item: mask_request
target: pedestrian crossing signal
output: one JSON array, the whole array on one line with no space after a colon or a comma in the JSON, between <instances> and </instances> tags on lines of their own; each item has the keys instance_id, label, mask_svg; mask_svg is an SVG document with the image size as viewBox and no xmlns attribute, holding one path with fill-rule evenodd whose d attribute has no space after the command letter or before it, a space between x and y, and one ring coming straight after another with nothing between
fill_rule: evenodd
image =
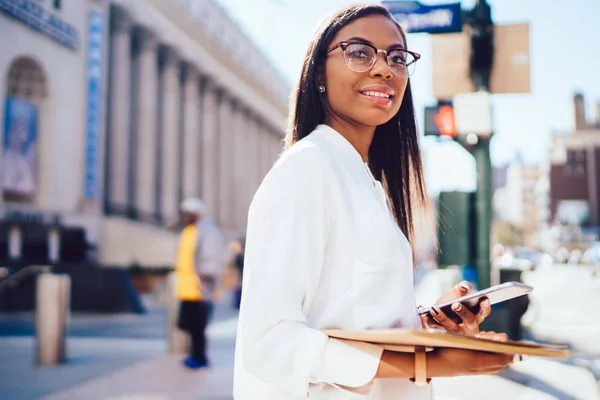
<instances>
[{"instance_id":1,"label":"pedestrian crossing signal","mask_svg":"<svg viewBox=\"0 0 600 400\"><path fill-rule=\"evenodd\" d=\"M435 136L439 137L443 136L452 138L456 138L457 134L453 107L449 104L444 104L433 107L425 107L425 136Z\"/></svg>"}]
</instances>

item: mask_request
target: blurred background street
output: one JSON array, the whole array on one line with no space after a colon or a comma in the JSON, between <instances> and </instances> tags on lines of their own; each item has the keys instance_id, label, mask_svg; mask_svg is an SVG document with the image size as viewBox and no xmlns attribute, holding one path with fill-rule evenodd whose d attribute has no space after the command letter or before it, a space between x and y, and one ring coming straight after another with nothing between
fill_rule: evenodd
<instances>
[{"instance_id":1,"label":"blurred background street","mask_svg":"<svg viewBox=\"0 0 600 400\"><path fill-rule=\"evenodd\" d=\"M290 93L297 79L313 29L324 16L351 0L0 0L0 222L0 399L7 400L135 399L140 400L231 399L234 349L248 207L258 186L283 149ZM574 351L568 360L529 358L495 375L435 380L436 400L504 399L543 400L600 400L600 89L598 48L600 4L599 0L447 0L382 2L408 32L408 48L422 55L410 80L419 124L427 184L436 224L435 231L417 222L416 304L429 305L462 279L479 288L515 280L535 287L531 295L497 305L482 329L507 332L511 339L566 344ZM207 328L210 368L191 370L181 364L189 345L187 335L177 328L178 307L172 278L182 229L180 204L187 198L202 198L208 214L228 245L214 308Z\"/></svg>"}]
</instances>

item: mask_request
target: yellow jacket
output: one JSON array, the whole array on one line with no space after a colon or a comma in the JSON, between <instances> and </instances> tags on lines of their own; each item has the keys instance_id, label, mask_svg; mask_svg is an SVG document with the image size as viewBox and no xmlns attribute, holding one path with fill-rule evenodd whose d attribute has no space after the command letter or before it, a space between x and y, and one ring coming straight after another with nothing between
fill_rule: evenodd
<instances>
[{"instance_id":1,"label":"yellow jacket","mask_svg":"<svg viewBox=\"0 0 600 400\"><path fill-rule=\"evenodd\" d=\"M198 228L195 224L190 224L183 229L180 238L177 261L175 270L177 274L177 279L176 294L179 299L185 301L197 301L202 299L201 282L195 266Z\"/></svg>"}]
</instances>

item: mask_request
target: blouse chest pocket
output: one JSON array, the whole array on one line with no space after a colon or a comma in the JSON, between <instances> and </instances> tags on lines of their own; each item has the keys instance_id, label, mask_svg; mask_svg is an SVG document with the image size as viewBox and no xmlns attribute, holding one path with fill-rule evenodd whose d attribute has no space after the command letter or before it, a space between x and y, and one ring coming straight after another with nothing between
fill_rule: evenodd
<instances>
[{"instance_id":1,"label":"blouse chest pocket","mask_svg":"<svg viewBox=\"0 0 600 400\"><path fill-rule=\"evenodd\" d=\"M353 316L356 329L376 329L388 328L398 323L398 319L402 313L402 308L406 306L406 295L411 296L410 287L405 280L411 278L404 272L403 263L405 262L403 257L395 257L382 262L370 263L354 260L352 274Z\"/></svg>"}]
</instances>

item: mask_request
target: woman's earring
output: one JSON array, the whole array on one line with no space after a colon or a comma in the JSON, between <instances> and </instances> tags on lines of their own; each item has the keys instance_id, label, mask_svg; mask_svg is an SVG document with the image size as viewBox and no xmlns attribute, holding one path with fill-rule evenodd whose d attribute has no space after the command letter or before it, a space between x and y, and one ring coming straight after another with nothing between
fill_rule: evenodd
<instances>
[{"instance_id":1,"label":"woman's earring","mask_svg":"<svg viewBox=\"0 0 600 400\"><path fill-rule=\"evenodd\" d=\"M326 89L324 85L320 85L319 88L318 87L320 93L325 93Z\"/></svg>"}]
</instances>

